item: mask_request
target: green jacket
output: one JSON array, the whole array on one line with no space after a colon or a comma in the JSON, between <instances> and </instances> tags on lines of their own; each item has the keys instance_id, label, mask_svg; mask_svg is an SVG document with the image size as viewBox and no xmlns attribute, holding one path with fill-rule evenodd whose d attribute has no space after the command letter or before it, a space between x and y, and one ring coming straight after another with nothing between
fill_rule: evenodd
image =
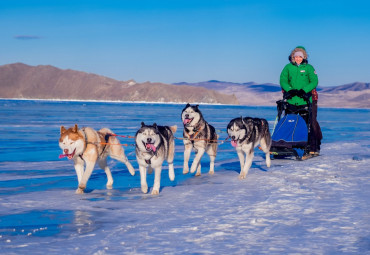
<instances>
[{"instance_id":1,"label":"green jacket","mask_svg":"<svg viewBox=\"0 0 370 255\"><path fill-rule=\"evenodd\" d=\"M313 66L307 63L303 63L298 66L292 63L288 63L284 68L281 73L280 78L280 84L281 88L285 91L289 91L293 89L299 90L302 89L307 93L311 91L317 87L318 83L318 79L317 75ZM287 101L287 102L294 105L304 105L306 104L305 100L299 97L295 96ZM310 98L311 103L313 98Z\"/></svg>"}]
</instances>

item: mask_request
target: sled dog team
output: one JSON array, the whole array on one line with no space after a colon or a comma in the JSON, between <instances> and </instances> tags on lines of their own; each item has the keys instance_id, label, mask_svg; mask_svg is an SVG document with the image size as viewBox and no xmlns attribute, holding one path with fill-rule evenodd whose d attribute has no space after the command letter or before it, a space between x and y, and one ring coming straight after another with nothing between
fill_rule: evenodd
<instances>
[{"instance_id":1,"label":"sled dog team","mask_svg":"<svg viewBox=\"0 0 370 255\"><path fill-rule=\"evenodd\" d=\"M113 181L112 175L107 163L107 156L124 163L132 176L136 172L128 160L118 139L110 129L104 128L97 131L88 127L79 129L76 123L75 126L67 129L61 125L59 145L63 153L59 157L66 157L73 161L78 180L77 194L83 194L96 162L104 170L107 176L107 189L112 189ZM160 126L156 124L147 125L142 121L140 129L136 132L135 139L136 148L135 150L141 178L141 189L143 193L148 193L146 175L152 173L154 168L154 184L151 194L155 195L159 194L162 165L164 160L168 161L169 178L172 182L175 178L173 162L175 149L174 135L178 126ZM187 174L189 170L189 161L192 148L196 154L189 171L197 176L201 175L201 159L204 153L208 154L210 158L209 174L214 174L214 162L216 157L219 138L214 127L205 120L198 106L187 104L180 115L184 126L183 141L185 147L184 156L183 174ZM271 136L269 130L268 122L264 119L245 117L241 117L231 120L227 127L227 132L233 146L236 150L240 163L240 179L245 179L254 156L254 148L259 145L266 156L266 166L270 167L270 156Z\"/></svg>"}]
</instances>

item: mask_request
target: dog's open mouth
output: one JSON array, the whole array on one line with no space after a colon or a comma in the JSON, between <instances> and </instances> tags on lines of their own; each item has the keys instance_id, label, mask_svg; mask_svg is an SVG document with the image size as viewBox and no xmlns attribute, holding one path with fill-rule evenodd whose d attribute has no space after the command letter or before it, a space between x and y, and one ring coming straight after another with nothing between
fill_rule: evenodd
<instances>
[{"instance_id":1,"label":"dog's open mouth","mask_svg":"<svg viewBox=\"0 0 370 255\"><path fill-rule=\"evenodd\" d=\"M144 145L147 151L151 151L155 152L156 150L156 148L153 143L145 143L143 142Z\"/></svg>"},{"instance_id":2,"label":"dog's open mouth","mask_svg":"<svg viewBox=\"0 0 370 255\"><path fill-rule=\"evenodd\" d=\"M185 118L183 122L184 125L188 125L192 122L193 118Z\"/></svg>"},{"instance_id":3,"label":"dog's open mouth","mask_svg":"<svg viewBox=\"0 0 370 255\"><path fill-rule=\"evenodd\" d=\"M237 145L237 140L231 140L231 145L234 147L238 146Z\"/></svg>"},{"instance_id":4,"label":"dog's open mouth","mask_svg":"<svg viewBox=\"0 0 370 255\"><path fill-rule=\"evenodd\" d=\"M70 160L74 157L76 149L74 149L74 151L70 154L61 154L60 153L59 158L63 158L66 157Z\"/></svg>"}]
</instances>

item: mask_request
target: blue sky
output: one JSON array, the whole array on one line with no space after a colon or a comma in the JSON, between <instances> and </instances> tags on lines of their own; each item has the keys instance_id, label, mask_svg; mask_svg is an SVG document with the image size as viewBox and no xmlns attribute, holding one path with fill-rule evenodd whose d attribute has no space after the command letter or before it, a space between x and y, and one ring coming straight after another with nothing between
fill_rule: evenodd
<instances>
[{"instance_id":1,"label":"blue sky","mask_svg":"<svg viewBox=\"0 0 370 255\"><path fill-rule=\"evenodd\" d=\"M101 0L75 1L64 0L42 1L31 0L27 1L1 0L0 5L0 65L20 62L31 65L51 65L64 69L71 69L104 75L119 80L134 79L139 82L149 81L171 83L184 81L189 82L205 81L211 79L234 82L278 83L281 70L288 61L289 52L297 45L305 46L309 55L309 61L315 68L319 76L319 86L335 86L357 81L370 83L370 14L370 1L331 1L321 0L299 1L295 0L281 1L196 0L136 1Z\"/></svg>"}]
</instances>

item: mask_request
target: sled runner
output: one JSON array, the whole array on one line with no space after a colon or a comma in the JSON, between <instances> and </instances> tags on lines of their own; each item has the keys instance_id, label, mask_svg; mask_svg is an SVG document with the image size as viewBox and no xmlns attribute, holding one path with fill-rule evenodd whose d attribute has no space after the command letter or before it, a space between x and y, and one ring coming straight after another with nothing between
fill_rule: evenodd
<instances>
[{"instance_id":1,"label":"sled runner","mask_svg":"<svg viewBox=\"0 0 370 255\"><path fill-rule=\"evenodd\" d=\"M311 103L309 100L311 93L307 93L301 97L306 101L306 105L300 106L291 105L286 101L292 97L288 92L284 92L282 100L277 101L277 110L278 112L272 136L272 143L270 151L274 158L284 158L295 157L297 160L301 160L304 153L310 152L308 140L310 136L310 124L312 111L311 108Z\"/></svg>"}]
</instances>

